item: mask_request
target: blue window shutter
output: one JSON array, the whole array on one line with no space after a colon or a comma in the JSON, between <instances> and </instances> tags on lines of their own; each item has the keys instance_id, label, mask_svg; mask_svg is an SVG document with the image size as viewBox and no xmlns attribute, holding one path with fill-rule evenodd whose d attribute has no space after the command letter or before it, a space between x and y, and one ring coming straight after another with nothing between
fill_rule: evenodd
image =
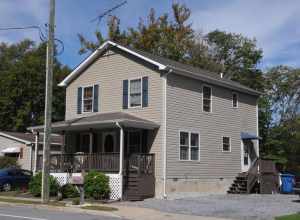
<instances>
[{"instance_id":1,"label":"blue window shutter","mask_svg":"<svg viewBox=\"0 0 300 220\"><path fill-rule=\"evenodd\" d=\"M142 86L143 90L142 95L142 107L148 107L148 77L143 77L142 80Z\"/></svg>"},{"instance_id":2,"label":"blue window shutter","mask_svg":"<svg viewBox=\"0 0 300 220\"><path fill-rule=\"evenodd\" d=\"M99 85L94 85L94 89L93 100L94 98L93 103L93 112L98 112L98 105L99 101L98 103L99 97Z\"/></svg>"},{"instance_id":3,"label":"blue window shutter","mask_svg":"<svg viewBox=\"0 0 300 220\"><path fill-rule=\"evenodd\" d=\"M82 87L80 87L78 88L77 101L77 114L81 114L82 112Z\"/></svg>"},{"instance_id":4,"label":"blue window shutter","mask_svg":"<svg viewBox=\"0 0 300 220\"><path fill-rule=\"evenodd\" d=\"M123 109L128 109L128 80L123 80Z\"/></svg>"}]
</instances>

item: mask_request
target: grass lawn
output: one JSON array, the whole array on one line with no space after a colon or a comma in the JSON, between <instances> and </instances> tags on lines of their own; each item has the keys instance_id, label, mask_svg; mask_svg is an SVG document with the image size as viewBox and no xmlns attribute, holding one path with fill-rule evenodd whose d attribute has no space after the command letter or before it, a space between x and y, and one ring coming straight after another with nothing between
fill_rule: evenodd
<instances>
[{"instance_id":1,"label":"grass lawn","mask_svg":"<svg viewBox=\"0 0 300 220\"><path fill-rule=\"evenodd\" d=\"M89 206L84 206L80 208L87 210L103 211L117 211L118 209L116 208L104 206L91 205Z\"/></svg>"},{"instance_id":2,"label":"grass lawn","mask_svg":"<svg viewBox=\"0 0 300 220\"><path fill-rule=\"evenodd\" d=\"M300 213L298 214L288 215L286 216L276 217L275 220L300 220Z\"/></svg>"},{"instance_id":3,"label":"grass lawn","mask_svg":"<svg viewBox=\"0 0 300 220\"><path fill-rule=\"evenodd\" d=\"M34 204L32 205L39 204L43 204L39 201L34 201L22 199L12 198L1 198L0 196L0 202L12 203L17 204ZM65 206L65 203L52 201L48 203L48 205L55 206Z\"/></svg>"}]
</instances>

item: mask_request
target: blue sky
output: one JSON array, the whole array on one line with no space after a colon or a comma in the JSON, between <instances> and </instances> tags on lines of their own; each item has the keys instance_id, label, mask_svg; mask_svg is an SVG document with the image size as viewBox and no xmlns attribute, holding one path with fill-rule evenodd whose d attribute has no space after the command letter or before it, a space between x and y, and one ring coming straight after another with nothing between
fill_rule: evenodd
<instances>
[{"instance_id":1,"label":"blue sky","mask_svg":"<svg viewBox=\"0 0 300 220\"><path fill-rule=\"evenodd\" d=\"M218 29L231 32L240 33L251 38L256 38L259 47L263 49L264 53L264 58L261 65L264 69L276 65L283 64L300 68L300 0L188 0L178 0L175 2L185 3L192 11L192 15L190 20L195 30L206 33L212 30ZM122 0L56 0L56 37L63 41L65 46L64 53L57 57L62 63L66 64L72 68L78 64L85 56L77 54L80 46L77 34L80 33L90 39L94 40L94 30L101 28L105 29L106 25L106 18L98 26L96 22L91 24L90 20L102 12L121 2ZM34 25L42 25L48 22L48 8L49 0L0 0L0 27L8 27ZM145 18L151 8L155 9L158 15L164 12L170 12L173 0L128 0L128 4L117 10L113 14L121 18L121 28L136 26L140 17ZM39 42L37 31L16 31L0 32L0 41L4 41L9 43L13 43L25 38L30 38Z\"/></svg>"}]
</instances>

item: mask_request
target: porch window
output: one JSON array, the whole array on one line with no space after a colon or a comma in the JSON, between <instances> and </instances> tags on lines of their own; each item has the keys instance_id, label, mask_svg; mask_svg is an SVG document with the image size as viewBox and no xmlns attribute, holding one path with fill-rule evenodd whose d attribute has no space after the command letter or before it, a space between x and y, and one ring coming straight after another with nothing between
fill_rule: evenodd
<instances>
[{"instance_id":1,"label":"porch window","mask_svg":"<svg viewBox=\"0 0 300 220\"><path fill-rule=\"evenodd\" d=\"M88 134L81 134L80 137L80 145L78 150L80 151L78 152L89 153L90 147L90 134L86 133Z\"/></svg>"},{"instance_id":2,"label":"porch window","mask_svg":"<svg viewBox=\"0 0 300 220\"><path fill-rule=\"evenodd\" d=\"M128 134L128 142L129 150L129 154L134 153L140 153L141 151L141 132L139 131L129 131Z\"/></svg>"},{"instance_id":3,"label":"porch window","mask_svg":"<svg viewBox=\"0 0 300 220\"><path fill-rule=\"evenodd\" d=\"M223 137L223 152L230 152L231 150L231 142L230 137Z\"/></svg>"},{"instance_id":4,"label":"porch window","mask_svg":"<svg viewBox=\"0 0 300 220\"><path fill-rule=\"evenodd\" d=\"M83 90L83 112L92 112L93 110L93 86L88 86L90 87L84 87Z\"/></svg>"},{"instance_id":5,"label":"porch window","mask_svg":"<svg viewBox=\"0 0 300 220\"><path fill-rule=\"evenodd\" d=\"M180 160L199 160L199 135L198 133L188 132L180 132Z\"/></svg>"},{"instance_id":6,"label":"porch window","mask_svg":"<svg viewBox=\"0 0 300 220\"><path fill-rule=\"evenodd\" d=\"M211 87L205 86L204 85L202 90L203 94L203 111L207 112L211 112L211 105L212 101L211 98L212 94L212 90Z\"/></svg>"},{"instance_id":7,"label":"porch window","mask_svg":"<svg viewBox=\"0 0 300 220\"><path fill-rule=\"evenodd\" d=\"M134 80L130 80L129 87L129 101L130 107L141 107L142 101L142 90L141 79L132 79Z\"/></svg>"},{"instance_id":8,"label":"porch window","mask_svg":"<svg viewBox=\"0 0 300 220\"><path fill-rule=\"evenodd\" d=\"M233 93L232 96L232 106L233 108L237 108L238 106L238 97L237 93Z\"/></svg>"}]
</instances>

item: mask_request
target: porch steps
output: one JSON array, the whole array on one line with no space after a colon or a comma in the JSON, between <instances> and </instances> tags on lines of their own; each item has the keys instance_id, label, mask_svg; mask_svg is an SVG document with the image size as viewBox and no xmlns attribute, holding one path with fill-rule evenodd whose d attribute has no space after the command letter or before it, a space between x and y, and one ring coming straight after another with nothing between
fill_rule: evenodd
<instances>
[{"instance_id":1,"label":"porch steps","mask_svg":"<svg viewBox=\"0 0 300 220\"><path fill-rule=\"evenodd\" d=\"M126 187L127 189L124 194L125 199L131 201L137 201L142 200L144 199L139 189L140 189L140 182L141 182L139 177L138 174L134 173L129 173L127 177L127 185Z\"/></svg>"},{"instance_id":2,"label":"porch steps","mask_svg":"<svg viewBox=\"0 0 300 220\"><path fill-rule=\"evenodd\" d=\"M232 184L227 192L227 193L232 194L247 194L247 173L239 173L234 180Z\"/></svg>"}]
</instances>

